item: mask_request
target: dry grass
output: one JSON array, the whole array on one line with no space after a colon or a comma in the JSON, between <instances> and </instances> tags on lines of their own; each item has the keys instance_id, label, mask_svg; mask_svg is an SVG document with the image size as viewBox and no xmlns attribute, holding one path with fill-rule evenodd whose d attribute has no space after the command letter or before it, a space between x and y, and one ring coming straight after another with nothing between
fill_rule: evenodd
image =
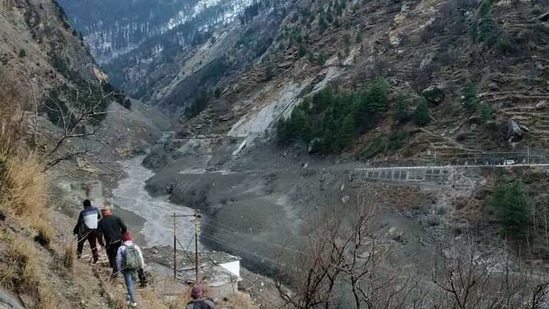
<instances>
[{"instance_id":1,"label":"dry grass","mask_svg":"<svg viewBox=\"0 0 549 309\"><path fill-rule=\"evenodd\" d=\"M63 263L64 267L71 273L74 273L74 263L76 255L75 248L75 247L72 243L68 242L64 245Z\"/></svg>"},{"instance_id":2,"label":"dry grass","mask_svg":"<svg viewBox=\"0 0 549 309\"><path fill-rule=\"evenodd\" d=\"M0 77L0 210L9 217L15 218L14 223L37 234L35 239L43 245L49 245L54 235L54 229L47 221L46 203L47 199L47 182L40 159L36 153L30 150L25 139L27 132L27 116L25 112L29 106L27 97L20 91L18 86L7 77ZM39 252L32 241L7 230L2 229L1 238L3 247L0 266L0 285L10 290L27 294L36 299L36 307L46 309L59 308L58 298L55 289L43 274L44 261L40 261Z\"/></svg>"},{"instance_id":3,"label":"dry grass","mask_svg":"<svg viewBox=\"0 0 549 309\"><path fill-rule=\"evenodd\" d=\"M30 241L15 237L8 242L8 248L5 253L9 264L17 268L17 277L11 279L12 283L17 283L34 285L37 281L36 276L39 272L39 262L36 250Z\"/></svg>"},{"instance_id":4,"label":"dry grass","mask_svg":"<svg viewBox=\"0 0 549 309\"><path fill-rule=\"evenodd\" d=\"M9 215L17 217L23 226L33 228L45 239L49 241L53 235L53 231L44 220L45 216L45 207L47 199L47 182L39 156L28 148L25 138L28 123L25 111L29 108L28 99L8 77L0 78L0 160L1 164L0 175L0 209Z\"/></svg>"},{"instance_id":5,"label":"dry grass","mask_svg":"<svg viewBox=\"0 0 549 309\"><path fill-rule=\"evenodd\" d=\"M18 290L37 298L37 308L50 309L59 308L59 301L55 290L42 275L42 265L37 250L31 241L15 236L3 237L2 241L7 244L7 248L4 252L5 263L0 264L0 285L5 288L11 290Z\"/></svg>"},{"instance_id":6,"label":"dry grass","mask_svg":"<svg viewBox=\"0 0 549 309\"><path fill-rule=\"evenodd\" d=\"M253 304L251 297L247 294L246 294L238 292L227 297L228 301L226 303L227 306L231 308L238 309L259 309L259 306Z\"/></svg>"},{"instance_id":7,"label":"dry grass","mask_svg":"<svg viewBox=\"0 0 549 309\"><path fill-rule=\"evenodd\" d=\"M37 222L43 219L45 205L47 198L47 188L45 175L41 172L42 168L40 163L36 154L31 153L24 156L16 156L9 159L6 163L3 182L3 198L1 206L4 210L12 212L15 216L26 219L27 223L32 222ZM35 224L30 225L35 227Z\"/></svg>"}]
</instances>

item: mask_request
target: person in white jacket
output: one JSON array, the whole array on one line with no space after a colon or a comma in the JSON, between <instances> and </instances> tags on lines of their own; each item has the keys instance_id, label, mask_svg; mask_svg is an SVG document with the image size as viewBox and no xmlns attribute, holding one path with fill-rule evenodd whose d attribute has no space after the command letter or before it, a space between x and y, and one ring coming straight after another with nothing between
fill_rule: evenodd
<instances>
[{"instance_id":1,"label":"person in white jacket","mask_svg":"<svg viewBox=\"0 0 549 309\"><path fill-rule=\"evenodd\" d=\"M122 235L122 245L118 249L116 257L117 270L123 274L128 293L128 305L131 307L136 307L137 305L134 284L134 280L136 277L136 271L145 267L142 251L137 245L132 242L132 234L128 231Z\"/></svg>"}]
</instances>

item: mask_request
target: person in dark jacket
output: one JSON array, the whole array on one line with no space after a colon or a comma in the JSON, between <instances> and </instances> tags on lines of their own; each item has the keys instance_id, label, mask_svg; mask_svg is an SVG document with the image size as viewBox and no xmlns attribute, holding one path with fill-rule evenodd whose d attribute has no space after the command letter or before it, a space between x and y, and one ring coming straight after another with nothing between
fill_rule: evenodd
<instances>
[{"instance_id":1,"label":"person in dark jacket","mask_svg":"<svg viewBox=\"0 0 549 309\"><path fill-rule=\"evenodd\" d=\"M88 241L91 249L94 263L97 262L99 257L96 245L98 240L101 246L104 246L102 239L97 230L98 226L98 222L101 217L98 209L92 206L90 200L87 199L83 201L83 205L84 209L80 213L76 224L73 230L73 234L78 235L77 252L77 256L80 260L82 253L84 244L86 240Z\"/></svg>"},{"instance_id":2,"label":"person in dark jacket","mask_svg":"<svg viewBox=\"0 0 549 309\"><path fill-rule=\"evenodd\" d=\"M113 270L113 275L117 275L118 271L116 263L116 257L118 249L121 244L122 235L127 232L127 228L123 221L119 217L112 215L111 208L106 206L100 210L103 216L98 225L98 229L104 238L106 246L105 246L110 265Z\"/></svg>"},{"instance_id":3,"label":"person in dark jacket","mask_svg":"<svg viewBox=\"0 0 549 309\"><path fill-rule=\"evenodd\" d=\"M192 288L191 293L191 298L192 298L187 304L185 308L186 309L215 309L215 305L212 299L207 297L203 297L203 290L201 286L197 285Z\"/></svg>"}]
</instances>

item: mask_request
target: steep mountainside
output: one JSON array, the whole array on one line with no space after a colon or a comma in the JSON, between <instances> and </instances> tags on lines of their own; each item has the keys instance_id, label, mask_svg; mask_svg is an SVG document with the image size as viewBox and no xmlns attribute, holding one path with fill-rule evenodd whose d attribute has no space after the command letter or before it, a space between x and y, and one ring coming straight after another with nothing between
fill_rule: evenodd
<instances>
[{"instance_id":1,"label":"steep mountainside","mask_svg":"<svg viewBox=\"0 0 549 309\"><path fill-rule=\"evenodd\" d=\"M179 0L170 2L160 1L103 1L98 2L65 0L60 2L70 16L73 23L89 46L92 53L117 86L121 86L136 97L151 96L150 89L158 87L177 75L186 56L191 51L196 51L196 47L206 42L215 41L215 32L237 21L246 8L255 1L248 0Z\"/></svg>"},{"instance_id":2,"label":"steep mountainside","mask_svg":"<svg viewBox=\"0 0 549 309\"><path fill-rule=\"evenodd\" d=\"M79 212L81 198L89 198L87 190L79 190L85 183L96 183L100 176L116 180L118 171L111 161L126 156L138 146L142 147L157 140L162 132L155 126L161 123L152 111L143 117L145 110L139 102L133 102L111 86L106 76L96 64L80 39L75 35L61 9L53 0L9 0L0 2L0 138L0 307L19 308L106 308L117 305L112 292L106 292L100 268L93 268L74 257L75 243L71 234L74 218L65 215ZM120 289L113 286L108 289L120 294Z\"/></svg>"},{"instance_id":3,"label":"steep mountainside","mask_svg":"<svg viewBox=\"0 0 549 309\"><path fill-rule=\"evenodd\" d=\"M521 139L531 146L541 146L545 141L545 122L543 114L547 99L547 50L548 32L545 0L522 2L488 1L312 1L302 0L283 2L260 1L244 11L240 21L199 33L207 34L210 39L193 42L178 40L182 49L170 54L166 48L157 48L158 56L147 59L138 57L140 64L125 64L115 69L117 75L125 72L127 77L123 84L128 90L140 88L138 95L171 110L182 111L188 109L188 116L200 115L194 120L186 121L181 131L197 134L262 135L284 112L287 117L298 101L329 84L339 92L352 89L351 97L369 86L374 78L382 78L388 87L388 104L380 108L371 124L354 123L361 129L350 133L354 139L376 124L385 129L360 139L364 141L397 139L396 147L403 148L398 140L403 138L391 133L393 114L400 114L399 126L412 143L398 152L415 158L432 160L434 151L441 158L467 152L516 147L516 141ZM411 125L417 105L422 105L419 111L430 115L419 126ZM363 152L362 158L379 154L380 145L368 150L355 145L352 152ZM156 41L165 45L179 36L167 31ZM322 108L308 116L315 122L326 117ZM323 138L320 132L312 132L304 141ZM73 18L77 22L82 14L75 14ZM419 104L423 96L428 102Z\"/></svg>"},{"instance_id":4,"label":"steep mountainside","mask_svg":"<svg viewBox=\"0 0 549 309\"><path fill-rule=\"evenodd\" d=\"M431 2L419 1L357 1L300 1L285 17L266 53L261 55L253 65L236 77L228 67L220 84L224 86L218 99L213 87L204 86L212 93L203 100L195 100L199 110L207 107L205 112L185 123L182 132L261 136L284 113L287 117L300 100L330 84L333 91L346 93L341 104L353 107L347 112L354 113L362 97L368 100L365 90L372 88L374 78L382 79L382 92L381 105L374 111L363 101L364 111L374 116L369 120L359 113L353 121L359 129L351 128L351 139L365 141L349 149L367 158L383 153L432 161L434 151L442 161L446 156L450 160L463 153L473 153L488 150L507 150L522 145L541 147L546 143L544 112L548 101L547 43L549 36L545 1L518 2L488 1ZM327 105L320 107L322 99L320 94L304 114L314 131L302 141L324 138L319 126L326 118ZM263 38L260 31L253 32L253 21L240 39L252 45ZM382 144L389 139L397 140L395 147L368 146L368 142L377 141ZM406 135L406 145L398 141L395 131ZM173 86L175 97L182 98L178 86ZM421 111L428 115L424 122L417 119ZM381 126L381 131L364 135L376 126ZM242 46L235 44L230 54L236 54ZM333 119L341 125L344 118ZM342 148L352 146L347 142ZM414 112L421 105L420 112Z\"/></svg>"}]
</instances>

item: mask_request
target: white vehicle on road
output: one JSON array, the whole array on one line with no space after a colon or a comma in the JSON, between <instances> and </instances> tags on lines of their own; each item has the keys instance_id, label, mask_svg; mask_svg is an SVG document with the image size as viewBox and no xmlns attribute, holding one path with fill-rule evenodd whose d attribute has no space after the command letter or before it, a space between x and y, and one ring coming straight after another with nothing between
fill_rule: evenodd
<instances>
[{"instance_id":1,"label":"white vehicle on road","mask_svg":"<svg viewBox=\"0 0 549 309\"><path fill-rule=\"evenodd\" d=\"M512 165L516 164L516 161L514 160L505 160L504 163L504 165Z\"/></svg>"}]
</instances>

